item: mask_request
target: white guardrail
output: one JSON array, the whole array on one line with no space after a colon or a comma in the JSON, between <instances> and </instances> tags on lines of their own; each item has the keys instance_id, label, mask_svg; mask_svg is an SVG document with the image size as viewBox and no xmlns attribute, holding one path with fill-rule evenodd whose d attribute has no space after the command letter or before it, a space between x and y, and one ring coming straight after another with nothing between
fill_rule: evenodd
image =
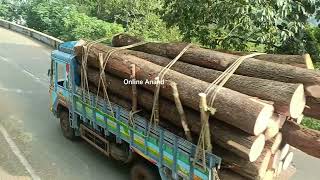
<instances>
[{"instance_id":1,"label":"white guardrail","mask_svg":"<svg viewBox=\"0 0 320 180\"><path fill-rule=\"evenodd\" d=\"M59 44L63 42L62 40L56 38L43 33L30 28L25 27L2 19L0 19L0 27L4 27L4 28L12 30L17 32L35 39L51 47L56 48L57 48Z\"/></svg>"}]
</instances>

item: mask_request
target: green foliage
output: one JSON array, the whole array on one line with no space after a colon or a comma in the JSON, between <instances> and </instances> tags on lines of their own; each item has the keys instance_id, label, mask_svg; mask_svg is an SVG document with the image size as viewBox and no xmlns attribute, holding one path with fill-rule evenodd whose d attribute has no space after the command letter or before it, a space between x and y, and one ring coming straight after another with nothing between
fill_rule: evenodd
<instances>
[{"instance_id":1,"label":"green foliage","mask_svg":"<svg viewBox=\"0 0 320 180\"><path fill-rule=\"evenodd\" d=\"M311 56L314 63L319 63L320 61L320 29L319 27L307 26L306 28L294 37L292 37L286 40L280 47L276 48L276 52L280 53L289 54L298 54L309 53Z\"/></svg>"},{"instance_id":2,"label":"green foliage","mask_svg":"<svg viewBox=\"0 0 320 180\"><path fill-rule=\"evenodd\" d=\"M149 14L143 17L137 18L133 20L130 24L129 30L128 33L144 38L145 40L154 41L161 41L165 42L174 41L181 41L182 37L177 27L173 27L169 28L166 27L166 23L157 15L152 13L149 13Z\"/></svg>"},{"instance_id":3,"label":"green foliage","mask_svg":"<svg viewBox=\"0 0 320 180\"><path fill-rule=\"evenodd\" d=\"M95 40L104 37L111 39L114 34L119 33L124 31L121 25L114 23L109 23L98 19L94 17L90 17L86 15L83 13L79 13L75 11L71 11L64 19L63 17L63 23L64 35L60 36L63 39L71 39L75 40L80 39L88 39Z\"/></svg>"},{"instance_id":4,"label":"green foliage","mask_svg":"<svg viewBox=\"0 0 320 180\"><path fill-rule=\"evenodd\" d=\"M179 31L177 27L167 27L167 24L161 18L161 11L163 4L163 0L100 0L96 1L88 0L76 0L81 7L85 4L87 8L85 11L91 15L108 22L115 22L121 24L126 27L127 31L132 34L137 35L149 40L170 41L174 41L181 40L181 36Z\"/></svg>"},{"instance_id":5,"label":"green foliage","mask_svg":"<svg viewBox=\"0 0 320 180\"><path fill-rule=\"evenodd\" d=\"M0 0L0 18L11 21L15 20L19 18L19 14L20 12L16 5L17 2L8 0Z\"/></svg>"},{"instance_id":6,"label":"green foliage","mask_svg":"<svg viewBox=\"0 0 320 180\"><path fill-rule=\"evenodd\" d=\"M303 125L311 129L317 130L320 131L320 121L318 120L306 117L306 118L303 119L302 124Z\"/></svg>"},{"instance_id":7,"label":"green foliage","mask_svg":"<svg viewBox=\"0 0 320 180\"><path fill-rule=\"evenodd\" d=\"M112 34L118 33L124 31L121 25L105 22L94 17L90 17L83 13L79 13L74 5L69 5L60 1L42 1L36 0L26 5L26 11L25 18L28 27L32 28L37 30L65 40L76 40L82 38L96 40L105 37L111 37Z\"/></svg>"},{"instance_id":8,"label":"green foliage","mask_svg":"<svg viewBox=\"0 0 320 180\"><path fill-rule=\"evenodd\" d=\"M315 0L298 1L286 0L243 0L238 1L230 0L197 0L193 1L187 0L165 0L166 14L165 19L172 25L177 25L183 33L185 40L190 41L193 37L205 45L213 47L220 47L230 49L242 50L246 49L249 42L257 45L264 44L268 50L279 46L285 41L303 29L309 15L314 13L315 9Z\"/></svg>"}]
</instances>

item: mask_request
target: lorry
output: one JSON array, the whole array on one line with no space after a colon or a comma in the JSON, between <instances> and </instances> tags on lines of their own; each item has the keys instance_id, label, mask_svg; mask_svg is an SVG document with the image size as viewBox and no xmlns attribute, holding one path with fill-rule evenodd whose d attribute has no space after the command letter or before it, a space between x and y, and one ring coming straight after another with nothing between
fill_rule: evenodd
<instances>
[{"instance_id":1,"label":"lorry","mask_svg":"<svg viewBox=\"0 0 320 180\"><path fill-rule=\"evenodd\" d=\"M50 100L50 110L55 116L60 119L60 125L64 136L71 140L79 137L107 156L114 159L131 165L130 178L134 180L147 179L145 180L158 179L189 179L214 180L217 174L216 169L220 168L221 158L209 152L206 152L204 158L196 158L196 154L197 146L184 138L180 137L165 129L159 126L155 127L149 126L149 121L143 117L136 114L134 117L134 125L129 124L130 110L126 109L115 102L108 103L102 98L92 93L83 90L80 85L80 76L77 72L77 66L74 48L78 42L75 41L61 43L51 54L51 66L48 72L50 79L50 86L49 90Z\"/></svg>"}]
</instances>

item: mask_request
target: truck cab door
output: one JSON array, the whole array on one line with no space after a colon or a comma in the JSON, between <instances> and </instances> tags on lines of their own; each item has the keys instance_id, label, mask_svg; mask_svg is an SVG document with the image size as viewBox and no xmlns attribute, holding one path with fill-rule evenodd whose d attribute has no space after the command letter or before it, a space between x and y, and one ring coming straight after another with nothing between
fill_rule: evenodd
<instances>
[{"instance_id":1,"label":"truck cab door","mask_svg":"<svg viewBox=\"0 0 320 180\"><path fill-rule=\"evenodd\" d=\"M66 107L68 107L70 89L71 87L70 76L69 78L70 72L70 65L67 63L59 61L56 61L52 60L52 67L51 72L52 70L51 95L51 109L53 108L56 112L57 105L60 104Z\"/></svg>"}]
</instances>

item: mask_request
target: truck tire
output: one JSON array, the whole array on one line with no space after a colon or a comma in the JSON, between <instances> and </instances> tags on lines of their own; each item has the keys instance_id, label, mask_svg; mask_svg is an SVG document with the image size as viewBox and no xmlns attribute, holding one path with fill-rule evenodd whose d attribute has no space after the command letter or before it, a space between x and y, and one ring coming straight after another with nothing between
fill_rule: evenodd
<instances>
[{"instance_id":1,"label":"truck tire","mask_svg":"<svg viewBox=\"0 0 320 180\"><path fill-rule=\"evenodd\" d=\"M158 173L157 169L154 168L145 163L141 162L137 162L131 169L130 176L130 180L156 180L160 179L159 173Z\"/></svg>"},{"instance_id":2,"label":"truck tire","mask_svg":"<svg viewBox=\"0 0 320 180\"><path fill-rule=\"evenodd\" d=\"M60 124L62 132L64 136L65 137L70 140L75 140L75 135L74 130L71 126L70 128L69 115L69 113L67 111L63 110L60 113L59 117L60 119Z\"/></svg>"}]
</instances>

